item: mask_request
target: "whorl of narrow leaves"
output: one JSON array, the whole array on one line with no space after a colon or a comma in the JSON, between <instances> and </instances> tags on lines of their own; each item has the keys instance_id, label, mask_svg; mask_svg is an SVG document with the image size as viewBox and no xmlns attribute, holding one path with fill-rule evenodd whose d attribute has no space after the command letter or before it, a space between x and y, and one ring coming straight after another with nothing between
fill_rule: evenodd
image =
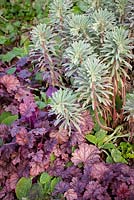
<instances>
[{"instance_id":1,"label":"whorl of narrow leaves","mask_svg":"<svg viewBox=\"0 0 134 200\"><path fill-rule=\"evenodd\" d=\"M93 28L97 34L100 34L112 29L113 27L114 24L115 26L115 22L116 20L114 15L111 11L110 13L107 9L102 10L104 9L100 9L95 11L94 11L91 17L92 17L92 21L91 28Z\"/></svg>"},{"instance_id":2,"label":"whorl of narrow leaves","mask_svg":"<svg viewBox=\"0 0 134 200\"><path fill-rule=\"evenodd\" d=\"M131 70L132 67L131 66L126 60L128 58L132 58L131 50L132 48L130 45L131 41L128 37L128 31L127 31L121 27L120 28L116 28L112 31L107 33L105 38L104 40L104 44L102 50L101 49L104 59L105 62L106 60L109 66L114 64L115 65L115 69L113 70L119 71L117 70L121 71L126 77L127 75L123 69L121 69L123 65Z\"/></svg>"},{"instance_id":3,"label":"whorl of narrow leaves","mask_svg":"<svg viewBox=\"0 0 134 200\"><path fill-rule=\"evenodd\" d=\"M45 24L40 24L36 26L36 28L35 26L31 32L31 39L33 44L33 48L36 50L40 50L44 51L43 44L45 43L46 46L49 47L53 44L53 36L51 28Z\"/></svg>"},{"instance_id":4,"label":"whorl of narrow leaves","mask_svg":"<svg viewBox=\"0 0 134 200\"><path fill-rule=\"evenodd\" d=\"M89 17L86 15L85 14L77 15L72 14L72 15L68 17L66 21L67 21L67 26L69 29L70 33L72 36L80 38L82 36L86 39L88 39L88 37L87 33L89 28Z\"/></svg>"},{"instance_id":5,"label":"whorl of narrow leaves","mask_svg":"<svg viewBox=\"0 0 134 200\"><path fill-rule=\"evenodd\" d=\"M117 10L121 18L124 14L125 16L125 10L127 6L128 0L117 0L115 1L116 3Z\"/></svg>"},{"instance_id":6,"label":"whorl of narrow leaves","mask_svg":"<svg viewBox=\"0 0 134 200\"><path fill-rule=\"evenodd\" d=\"M83 100L84 102L83 106L88 105L92 102L93 110L94 108L94 102L95 98L97 102L106 106L108 106L111 104L110 95L112 95L112 93L110 91L111 88L112 90L111 79L112 78L108 77L108 68L105 64L101 63L99 59L95 56L93 55L87 58L87 59L82 65L79 69L78 74L79 75L75 77L74 83L74 87L76 87L79 94L79 100Z\"/></svg>"},{"instance_id":7,"label":"whorl of narrow leaves","mask_svg":"<svg viewBox=\"0 0 134 200\"><path fill-rule=\"evenodd\" d=\"M61 129L69 129L69 134L70 134L72 127L72 125L81 132L79 125L81 124L83 119L81 114L82 110L80 106L77 102L77 96L73 91L68 89L63 89L65 90L60 89L60 90L56 92L52 95L50 104L51 108L50 114L56 114L57 116L55 123L55 125L57 125L59 124Z\"/></svg>"},{"instance_id":8,"label":"whorl of narrow leaves","mask_svg":"<svg viewBox=\"0 0 134 200\"><path fill-rule=\"evenodd\" d=\"M54 0L50 5L50 11L49 9L50 19L53 24L55 24L59 25L60 23L64 23L62 22L66 19L63 19L67 16L66 15L70 13L70 9L72 6L72 1L70 0Z\"/></svg>"},{"instance_id":9,"label":"whorl of narrow leaves","mask_svg":"<svg viewBox=\"0 0 134 200\"><path fill-rule=\"evenodd\" d=\"M66 75L68 76L70 76L75 72L76 72L78 68L83 62L87 57L88 56L92 54L93 53L93 49L90 44L84 41L81 40L73 42L67 49L66 49L64 54L64 58L68 59L68 63L64 64L65 68L66 66L66 73L67 71Z\"/></svg>"},{"instance_id":10,"label":"whorl of narrow leaves","mask_svg":"<svg viewBox=\"0 0 134 200\"><path fill-rule=\"evenodd\" d=\"M85 3L87 3L88 7L94 9L95 10L101 7L103 2L101 1L103 0L84 0Z\"/></svg>"}]
</instances>

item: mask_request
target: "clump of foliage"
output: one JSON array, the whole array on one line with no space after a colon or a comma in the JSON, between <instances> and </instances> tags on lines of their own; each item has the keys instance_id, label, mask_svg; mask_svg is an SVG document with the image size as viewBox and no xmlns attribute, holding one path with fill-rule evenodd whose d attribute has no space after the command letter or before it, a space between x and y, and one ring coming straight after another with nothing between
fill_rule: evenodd
<instances>
[{"instance_id":1,"label":"clump of foliage","mask_svg":"<svg viewBox=\"0 0 134 200\"><path fill-rule=\"evenodd\" d=\"M73 93L73 91L67 89L63 90L60 89L60 90L56 92L52 95L50 104L51 108L50 114L56 114L57 116L57 118L54 124L56 125L61 124L59 128L62 130L63 129L68 129L69 131L69 135L71 132L71 125L73 125L80 133L81 131L79 125L80 124L81 124L83 120L82 115L82 110L77 102L77 95Z\"/></svg>"},{"instance_id":2,"label":"clump of foliage","mask_svg":"<svg viewBox=\"0 0 134 200\"><path fill-rule=\"evenodd\" d=\"M62 199L73 200L81 199L128 200L134 198L134 176L133 161L134 145L133 147L134 102L133 87L127 84L134 81L130 75L133 71L133 59L132 30L131 15L133 6L133 2L124 0L117 1L95 0L79 0L73 1L69 0L39 1L25 1L22 12L17 14L22 2L21 0L18 0L2 3L2 11L0 14L0 20L3 19L2 30L6 30L6 20L15 21L17 15L21 22L18 26L13 37L13 41L7 41L6 36L12 37L11 31L2 33L0 39L2 47L2 61L0 61L0 199L6 200L23 199L27 200ZM24 16L24 28L26 23L26 28L30 35L25 47L23 41L21 45L15 44L18 40L21 44L21 39L17 40L16 35L23 32L21 17ZM12 43L14 47L12 51L6 54L5 45ZM28 24L30 20L30 30ZM22 28L19 33L20 26Z\"/></svg>"}]
</instances>

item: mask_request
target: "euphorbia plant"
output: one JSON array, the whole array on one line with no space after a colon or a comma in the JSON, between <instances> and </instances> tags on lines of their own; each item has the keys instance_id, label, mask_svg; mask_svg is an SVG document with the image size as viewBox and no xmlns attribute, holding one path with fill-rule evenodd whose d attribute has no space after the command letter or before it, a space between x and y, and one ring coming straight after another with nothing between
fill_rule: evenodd
<instances>
[{"instance_id":1,"label":"euphorbia plant","mask_svg":"<svg viewBox=\"0 0 134 200\"><path fill-rule=\"evenodd\" d=\"M53 34L53 31L51 27L46 25L47 24L40 24L33 28L33 29L31 32L31 37L32 43L30 55L33 60L38 66L38 68L43 70L45 71L49 70L50 74L52 85L54 85L57 83L56 76L56 69L53 57L56 57L55 40L55 34Z\"/></svg>"},{"instance_id":2,"label":"euphorbia plant","mask_svg":"<svg viewBox=\"0 0 134 200\"><path fill-rule=\"evenodd\" d=\"M69 131L69 135L70 135L72 128L75 127L80 133L81 131L80 126L79 126L82 122L83 121L82 114L82 108L81 108L79 103L77 103L77 94L73 93L73 91L68 89L63 89L65 90L60 89L60 90L56 92L52 95L50 103L51 109L50 114L56 114L57 116L56 120L54 124L56 125L60 125L60 130L65 129L66 129Z\"/></svg>"},{"instance_id":3,"label":"euphorbia plant","mask_svg":"<svg viewBox=\"0 0 134 200\"><path fill-rule=\"evenodd\" d=\"M132 48L130 45L131 41L128 37L128 31L120 27L116 26L116 12L115 14L111 11L113 7L108 8L105 1L84 1L84 4L90 5L93 3L92 9L81 14L74 14L71 9L73 4L70 0L56 0L49 5L49 16L51 17L49 25L41 24L34 28L32 32L32 41L33 45L31 53L32 57L35 58L38 67L50 73L51 80L48 84L56 85L60 87L59 82L59 77L63 80L67 76L71 81L72 86L76 89L79 95L79 99L84 107L91 105L95 113L96 118L101 127L108 129L100 123L99 117L99 113L108 121L110 114L114 122L112 127L116 126L117 114L115 101L117 96L120 96L123 101L123 107L125 104L126 88L126 78L128 77L127 70L132 68L128 60L132 58L131 53ZM61 71L66 75L61 77Z\"/></svg>"},{"instance_id":4,"label":"euphorbia plant","mask_svg":"<svg viewBox=\"0 0 134 200\"><path fill-rule=\"evenodd\" d=\"M74 86L76 88L79 95L79 100L81 101L82 99L83 105L84 107L91 104L92 106L93 111L94 109L96 119L99 124L103 129L107 130L111 130L112 129L107 127L103 125L102 125L99 119L99 113L107 115L109 113L111 106L111 102L110 95L112 95L112 92L109 90L112 90L111 78L108 75L108 67L103 63L94 55L91 56L86 59L86 60L81 66L78 71L78 75L76 77L75 75Z\"/></svg>"},{"instance_id":5,"label":"euphorbia plant","mask_svg":"<svg viewBox=\"0 0 134 200\"><path fill-rule=\"evenodd\" d=\"M113 121L115 122L117 119L117 115L115 101L117 93L119 96L121 93L121 96L123 100L123 105L125 105L126 91L126 78L129 78L128 73L128 69L132 70L132 67L129 62L129 58L130 60L132 57L131 51L132 47L130 45L131 41L128 37L128 31L121 27L117 27L112 31L107 33L105 38L103 46L101 50L103 59L103 62L107 62L106 63L109 67L110 75L108 76L112 77L113 87ZM120 87L119 88L119 83L122 86Z\"/></svg>"}]
</instances>

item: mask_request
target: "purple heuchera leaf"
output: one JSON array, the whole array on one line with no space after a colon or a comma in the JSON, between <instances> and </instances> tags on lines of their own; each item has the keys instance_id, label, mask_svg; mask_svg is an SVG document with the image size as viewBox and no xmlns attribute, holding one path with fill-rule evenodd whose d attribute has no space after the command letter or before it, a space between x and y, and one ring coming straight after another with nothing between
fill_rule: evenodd
<instances>
[{"instance_id":1,"label":"purple heuchera leaf","mask_svg":"<svg viewBox=\"0 0 134 200\"><path fill-rule=\"evenodd\" d=\"M77 178L81 176L82 175L80 169L74 166L70 166L72 167L69 167L65 170L62 172L61 176L62 178L67 180L68 179L69 183L71 179L77 177Z\"/></svg>"},{"instance_id":2,"label":"purple heuchera leaf","mask_svg":"<svg viewBox=\"0 0 134 200\"><path fill-rule=\"evenodd\" d=\"M70 186L69 187L69 183L64 181L61 181L56 185L54 194L62 194L68 190Z\"/></svg>"},{"instance_id":3,"label":"purple heuchera leaf","mask_svg":"<svg viewBox=\"0 0 134 200\"><path fill-rule=\"evenodd\" d=\"M45 135L47 131L46 130L45 128L34 128L36 129L32 129L29 133L31 133L35 136L41 136Z\"/></svg>"},{"instance_id":4,"label":"purple heuchera leaf","mask_svg":"<svg viewBox=\"0 0 134 200\"><path fill-rule=\"evenodd\" d=\"M0 138L6 139L7 137L8 139L8 133L7 135L8 131L8 126L4 124L0 124Z\"/></svg>"},{"instance_id":5,"label":"purple heuchera leaf","mask_svg":"<svg viewBox=\"0 0 134 200\"><path fill-rule=\"evenodd\" d=\"M28 57L23 57L19 59L16 64L17 65L17 69L18 68L22 67L27 64L28 60Z\"/></svg>"},{"instance_id":6,"label":"purple heuchera leaf","mask_svg":"<svg viewBox=\"0 0 134 200\"><path fill-rule=\"evenodd\" d=\"M85 191L83 196L83 200L90 200L88 199L93 200L111 200L111 199L106 190L105 187L102 187L101 184L97 183L99 182L94 181L90 181L88 185L86 187L86 191Z\"/></svg>"},{"instance_id":7,"label":"purple heuchera leaf","mask_svg":"<svg viewBox=\"0 0 134 200\"><path fill-rule=\"evenodd\" d=\"M22 70L18 73L17 74L18 77L22 79L25 79L31 76L31 72L28 71L30 70L24 69Z\"/></svg>"},{"instance_id":8,"label":"purple heuchera leaf","mask_svg":"<svg viewBox=\"0 0 134 200\"><path fill-rule=\"evenodd\" d=\"M57 158L53 163L54 164L50 166L48 170L49 174L52 176L62 176L60 175L64 172L64 168L65 164L61 159Z\"/></svg>"},{"instance_id":9,"label":"purple heuchera leaf","mask_svg":"<svg viewBox=\"0 0 134 200\"><path fill-rule=\"evenodd\" d=\"M73 152L75 153L72 153L73 157L71 159L74 164L74 165L78 165L79 163L83 163L84 165L94 163L97 161L99 161L100 157L99 155L100 153L99 149L97 147L93 145L89 145L85 143L81 143L83 144L79 145L79 149L77 149Z\"/></svg>"},{"instance_id":10,"label":"purple heuchera leaf","mask_svg":"<svg viewBox=\"0 0 134 200\"><path fill-rule=\"evenodd\" d=\"M98 162L100 163L96 163L91 166L91 174L90 174L92 178L92 179L99 180L100 180L106 175L104 174L109 172L109 168L102 162Z\"/></svg>"},{"instance_id":11,"label":"purple heuchera leaf","mask_svg":"<svg viewBox=\"0 0 134 200\"><path fill-rule=\"evenodd\" d=\"M46 92L46 95L47 97L51 97L53 93L57 91L59 89L55 88L57 87L49 86Z\"/></svg>"},{"instance_id":12,"label":"purple heuchera leaf","mask_svg":"<svg viewBox=\"0 0 134 200\"><path fill-rule=\"evenodd\" d=\"M82 182L81 179L78 178L78 177L74 177L73 176L72 181L70 184L71 188L73 188L77 193L78 194L84 193L83 192L86 186L86 182Z\"/></svg>"},{"instance_id":13,"label":"purple heuchera leaf","mask_svg":"<svg viewBox=\"0 0 134 200\"><path fill-rule=\"evenodd\" d=\"M117 198L116 196L115 200L125 200L129 199L130 195L130 192L127 184L125 183L121 183L123 184L120 184L117 190Z\"/></svg>"}]
</instances>

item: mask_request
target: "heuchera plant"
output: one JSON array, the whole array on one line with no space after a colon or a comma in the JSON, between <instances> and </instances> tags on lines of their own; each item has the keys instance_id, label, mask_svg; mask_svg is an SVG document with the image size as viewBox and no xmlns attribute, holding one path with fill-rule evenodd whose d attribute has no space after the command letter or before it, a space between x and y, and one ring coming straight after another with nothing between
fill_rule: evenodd
<instances>
[{"instance_id":1,"label":"heuchera plant","mask_svg":"<svg viewBox=\"0 0 134 200\"><path fill-rule=\"evenodd\" d=\"M82 1L60 0L53 0L46 6L49 8L48 17L49 19L47 23L40 23L31 30L31 42L29 55L19 59L15 62L6 63L0 62L0 172L0 199L7 200L46 200L51 199L84 200L129 200L134 199L134 173L132 156L133 152L133 148L129 142L133 142L133 93L125 102L127 87L127 83L129 76L129 70L132 70L132 49L131 26L129 30L123 25L127 21L129 26L131 21L128 14L132 10L127 6L132 2L121 4L125 1L114 1L110 0L109 6L107 1L86 0ZM107 149L113 158L112 163L107 163ZM131 148L128 152L124 144L129 143ZM117 109L117 99L121 102L120 109ZM117 124L121 124L123 132L119 130ZM128 126L130 128L131 134L131 138L127 139L129 136ZM113 148L108 148L109 141Z\"/></svg>"}]
</instances>

